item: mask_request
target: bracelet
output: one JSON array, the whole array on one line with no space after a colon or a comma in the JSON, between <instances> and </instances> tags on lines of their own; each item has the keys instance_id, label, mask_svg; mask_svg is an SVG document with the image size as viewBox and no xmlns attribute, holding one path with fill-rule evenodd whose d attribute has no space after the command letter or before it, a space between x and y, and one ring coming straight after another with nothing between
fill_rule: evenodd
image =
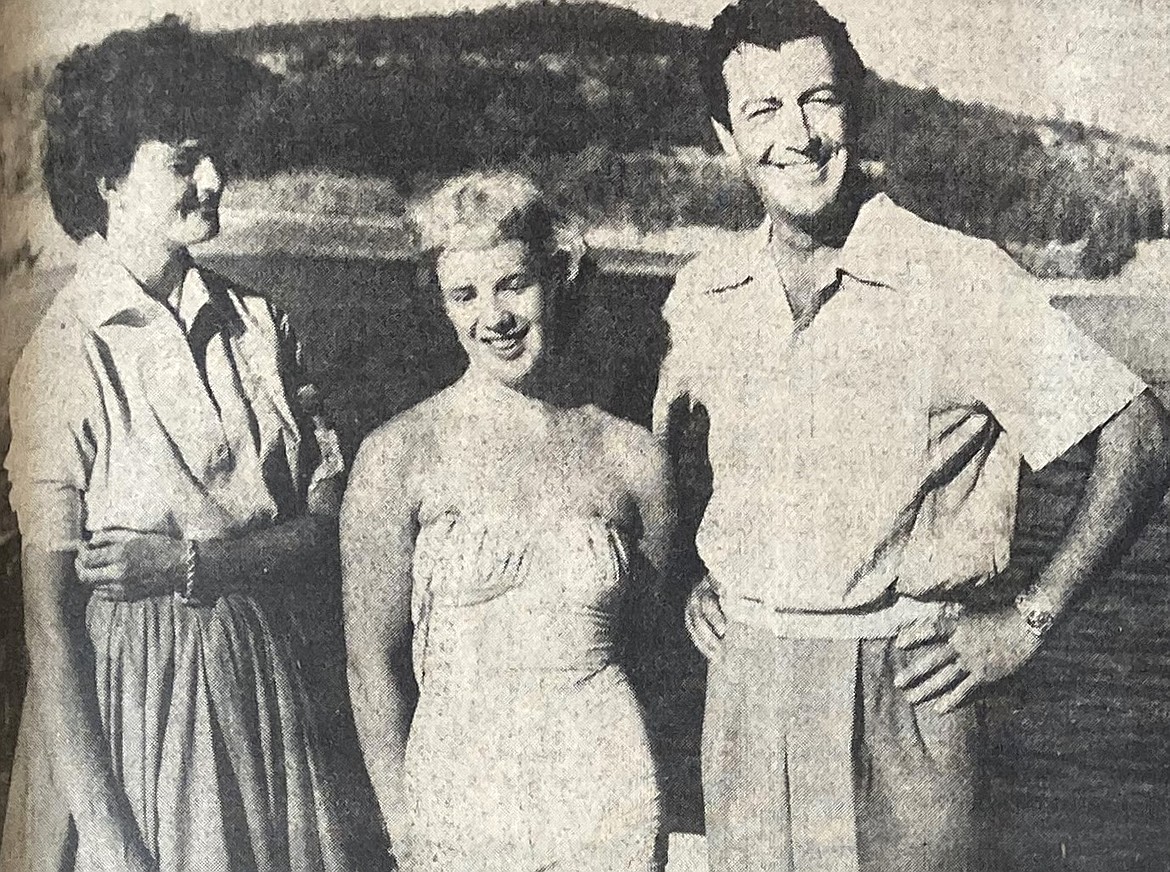
<instances>
[{"instance_id":1,"label":"bracelet","mask_svg":"<svg viewBox=\"0 0 1170 872\"><path fill-rule=\"evenodd\" d=\"M184 572L182 589L175 592L177 598L186 605L191 605L195 599L196 578L198 563L197 547L194 540L186 540L183 566Z\"/></svg>"}]
</instances>

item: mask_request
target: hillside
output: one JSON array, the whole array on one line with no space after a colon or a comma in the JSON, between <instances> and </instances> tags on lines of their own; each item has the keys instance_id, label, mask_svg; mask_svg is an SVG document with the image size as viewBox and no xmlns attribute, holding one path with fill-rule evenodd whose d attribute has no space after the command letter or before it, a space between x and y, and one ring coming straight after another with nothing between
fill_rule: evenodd
<instances>
[{"instance_id":1,"label":"hillside","mask_svg":"<svg viewBox=\"0 0 1170 872\"><path fill-rule=\"evenodd\" d=\"M663 186L670 190L675 212L634 208L634 221L651 227L678 221L737 226L754 219L754 205L727 176L694 154L715 151L695 70L703 33L699 28L657 21L599 3L535 3L474 14L312 23L251 28L224 36L233 48L286 76L269 128L282 149L253 158L256 171L300 166L389 176L409 188L417 176L479 165L522 162L562 184L599 214L609 215L633 204L658 204ZM884 184L895 198L934 220L1001 241L1045 243L1095 237L1088 253L1100 273L1114 271L1125 258L1093 249L1128 249L1134 240L1163 234L1162 187L1167 183L1131 161L1133 150L1170 152L1055 119L1035 119L944 99L935 91L914 90L871 76L864 155L885 165ZM652 161L631 161L630 155L682 151L673 179Z\"/></svg>"},{"instance_id":2,"label":"hillside","mask_svg":"<svg viewBox=\"0 0 1170 872\"><path fill-rule=\"evenodd\" d=\"M757 203L717 154L696 72L702 32L696 27L658 21L600 3L536 3L475 13L409 18L378 18L260 26L217 34L229 47L280 75L245 121L231 163L238 173L254 178L306 175L325 180L312 199L329 200L332 188L352 188L354 178L377 189L373 198L392 213L404 196L436 176L476 166L511 165L526 169L594 224L624 224L651 231L684 224L741 227L757 220ZM937 91L912 89L871 76L863 154L884 170L879 181L895 199L924 216L1026 253L1037 272L1104 275L1116 272L1132 254L1136 241L1166 235L1164 200L1170 193L1170 147L1134 142L1057 119L1035 119L944 99ZM22 149L4 162L6 187L32 184L36 137L5 135L3 150ZM27 90L39 87L43 72L5 85L5 112L35 113ZM36 128L36 117L27 117L23 128ZM5 253L17 242L9 230Z\"/></svg>"}]
</instances>

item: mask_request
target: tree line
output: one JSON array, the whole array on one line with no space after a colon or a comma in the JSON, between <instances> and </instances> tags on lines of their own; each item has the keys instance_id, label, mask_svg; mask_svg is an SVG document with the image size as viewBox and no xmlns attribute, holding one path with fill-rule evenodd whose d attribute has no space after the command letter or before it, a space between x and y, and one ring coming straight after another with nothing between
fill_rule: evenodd
<instances>
[{"instance_id":1,"label":"tree line","mask_svg":"<svg viewBox=\"0 0 1170 872\"><path fill-rule=\"evenodd\" d=\"M508 165L525 167L592 221L623 219L647 230L681 222L743 227L758 218L754 199L718 160L697 75L702 35L700 28L651 20L604 4L536 2L482 13L259 26L218 34L231 49L273 71L229 158L235 172L250 177L309 169L384 177L406 194L435 176L474 167ZM1115 272L1132 255L1136 242L1163 234L1165 218L1161 181L1134 166L1118 138L1074 124L1034 119L946 99L934 90L912 89L871 76L867 88L864 157L883 168L882 183L895 199L931 220L1012 246L1080 245L1082 269L1093 276ZM39 69L0 87L3 113L24 117L3 140L3 192L35 184L36 92L45 78Z\"/></svg>"}]
</instances>

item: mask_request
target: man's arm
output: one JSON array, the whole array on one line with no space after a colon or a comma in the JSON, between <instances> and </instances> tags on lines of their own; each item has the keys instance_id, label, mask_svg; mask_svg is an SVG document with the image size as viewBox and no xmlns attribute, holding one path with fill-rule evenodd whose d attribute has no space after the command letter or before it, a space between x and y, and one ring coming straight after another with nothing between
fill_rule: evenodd
<instances>
[{"instance_id":1,"label":"man's arm","mask_svg":"<svg viewBox=\"0 0 1170 872\"><path fill-rule=\"evenodd\" d=\"M1094 461L1084 493L1060 547L1027 596L1041 608L1049 608L1054 615L1061 613L1085 583L1110 571L1141 532L1165 495L1170 479L1170 415L1149 390L1135 399L1100 430Z\"/></svg>"},{"instance_id":2,"label":"man's arm","mask_svg":"<svg viewBox=\"0 0 1170 872\"><path fill-rule=\"evenodd\" d=\"M1026 622L1022 608L1059 616L1089 582L1110 572L1136 538L1162 500L1170 483L1170 415L1148 389L1099 429L1095 456L1085 491L1057 551L1017 606L1009 605L990 610L964 612L948 634L948 628L912 628L899 637L899 646L917 653L897 680L913 704L934 700L943 712L961 706L980 688L1012 674L1028 661L1041 644L1041 635Z\"/></svg>"},{"instance_id":3,"label":"man's arm","mask_svg":"<svg viewBox=\"0 0 1170 872\"><path fill-rule=\"evenodd\" d=\"M686 337L672 328L671 347L661 367L653 411L653 431L661 442L673 467L677 499L677 524L668 577L681 579L694 576L688 569L702 565L695 548L695 536L711 493L712 473L707 449L708 411L697 395L686 361ZM685 618L688 634L701 653L709 660L720 656L727 621L721 607L714 582L703 570L687 599Z\"/></svg>"}]
</instances>

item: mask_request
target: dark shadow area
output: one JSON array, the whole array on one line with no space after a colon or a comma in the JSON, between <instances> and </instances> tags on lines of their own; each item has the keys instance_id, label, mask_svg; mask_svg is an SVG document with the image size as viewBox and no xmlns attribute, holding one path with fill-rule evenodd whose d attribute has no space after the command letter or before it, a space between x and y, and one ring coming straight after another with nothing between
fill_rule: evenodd
<instances>
[{"instance_id":1,"label":"dark shadow area","mask_svg":"<svg viewBox=\"0 0 1170 872\"><path fill-rule=\"evenodd\" d=\"M321 389L330 419L337 427L347 459L352 457L362 438L376 426L456 380L465 365L463 354L435 296L415 291L413 262L318 258L276 253L262 257L230 257L208 258L209 265L249 287L268 294L288 312L305 348L309 370Z\"/></svg>"},{"instance_id":2,"label":"dark shadow area","mask_svg":"<svg viewBox=\"0 0 1170 872\"><path fill-rule=\"evenodd\" d=\"M681 432L671 439L673 449L685 448L684 457L698 461L682 469L679 543L692 543L692 547L680 549L678 561L666 577L660 598L653 603L658 613L644 624L651 629L634 640L629 653L630 670L637 692L645 708L658 760L664 803L664 828L668 831L703 832L699 753L706 670L704 661L686 635L682 614L687 593L701 576L702 567L693 549L694 531L710 491L710 465L704 465L706 433L705 423L680 416ZM649 427L660 367L669 347L669 334L660 312L671 283L665 279L611 274L596 282L574 343L578 356L594 380L594 402L611 413Z\"/></svg>"},{"instance_id":3,"label":"dark shadow area","mask_svg":"<svg viewBox=\"0 0 1170 872\"><path fill-rule=\"evenodd\" d=\"M1170 778L1170 707L1166 690L1170 682L1170 594L1165 586L1170 557L1170 514L1165 503L1113 572L1077 603L1068 620L1057 625L1037 658L993 697L988 706L991 741L988 754L1004 852L1016 870L1163 870L1170 867ZM1013 546L1012 572L1025 579L1047 562L1082 492L1091 457L1091 445L1082 445L1039 473L1025 472Z\"/></svg>"}]
</instances>

